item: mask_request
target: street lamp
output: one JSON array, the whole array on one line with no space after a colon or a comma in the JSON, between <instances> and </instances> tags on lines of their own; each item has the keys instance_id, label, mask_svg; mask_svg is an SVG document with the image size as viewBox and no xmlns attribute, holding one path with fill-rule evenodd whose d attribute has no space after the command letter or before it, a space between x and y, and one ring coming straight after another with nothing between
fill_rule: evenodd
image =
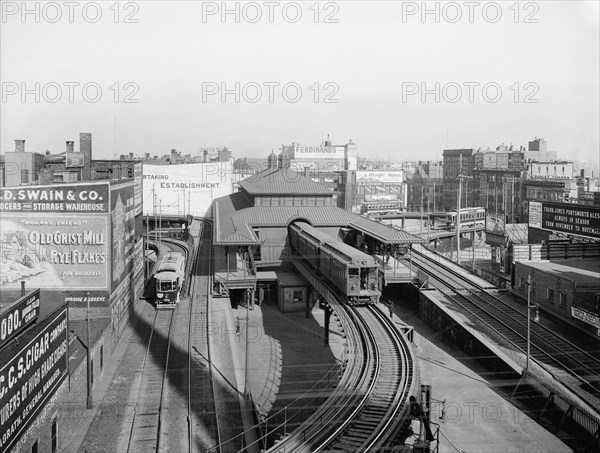
<instances>
[{"instance_id":1,"label":"street lamp","mask_svg":"<svg viewBox=\"0 0 600 453\"><path fill-rule=\"evenodd\" d=\"M527 283L527 349L525 370L523 371L527 372L529 367L530 355L530 313L531 309L535 308L536 310L534 318L534 322L539 322L539 304L530 305L531 295L531 277L532 276L528 275L526 285Z\"/></svg>"}]
</instances>

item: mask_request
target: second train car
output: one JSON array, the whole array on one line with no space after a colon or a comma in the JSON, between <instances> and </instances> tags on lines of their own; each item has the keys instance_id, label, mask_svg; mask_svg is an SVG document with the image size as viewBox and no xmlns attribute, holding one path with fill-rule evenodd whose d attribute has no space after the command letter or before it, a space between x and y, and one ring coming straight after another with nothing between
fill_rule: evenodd
<instances>
[{"instance_id":1,"label":"second train car","mask_svg":"<svg viewBox=\"0 0 600 453\"><path fill-rule=\"evenodd\" d=\"M288 235L290 246L316 270L322 274L329 282L345 296L347 303L352 304L369 304L377 302L380 295L379 286L378 263L370 256L318 230L305 222L295 222L288 227Z\"/></svg>"}]
</instances>

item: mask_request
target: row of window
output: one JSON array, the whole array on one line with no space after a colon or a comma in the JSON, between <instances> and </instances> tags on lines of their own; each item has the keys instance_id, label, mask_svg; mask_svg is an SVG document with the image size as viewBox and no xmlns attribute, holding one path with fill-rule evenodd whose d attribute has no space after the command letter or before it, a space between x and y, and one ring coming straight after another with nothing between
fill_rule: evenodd
<instances>
[{"instance_id":1,"label":"row of window","mask_svg":"<svg viewBox=\"0 0 600 453\"><path fill-rule=\"evenodd\" d=\"M555 289L550 287L546 289L546 302L554 305L556 301L555 296ZM566 308L567 304L567 291L560 291L558 299L558 306L561 308ZM526 292L526 278L522 276L519 279L519 287L524 289ZM536 286L535 282L531 282L531 293L532 297L536 297Z\"/></svg>"},{"instance_id":2,"label":"row of window","mask_svg":"<svg viewBox=\"0 0 600 453\"><path fill-rule=\"evenodd\" d=\"M331 206L333 200L330 196L322 197L287 197L267 196L255 198L255 205L258 206Z\"/></svg>"}]
</instances>

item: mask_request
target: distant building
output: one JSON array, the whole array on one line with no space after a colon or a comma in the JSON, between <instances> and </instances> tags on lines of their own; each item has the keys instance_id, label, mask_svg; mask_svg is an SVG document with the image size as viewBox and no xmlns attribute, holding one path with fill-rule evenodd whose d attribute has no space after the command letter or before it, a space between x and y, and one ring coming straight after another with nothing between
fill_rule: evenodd
<instances>
[{"instance_id":1,"label":"distant building","mask_svg":"<svg viewBox=\"0 0 600 453\"><path fill-rule=\"evenodd\" d=\"M462 185L462 192L461 196L465 202L461 202L461 206L473 205L473 200L469 204L468 195L469 192L468 187L473 187L473 181L466 178L472 178L473 174L473 157L474 149L447 149L443 151L443 188L442 207L444 211L451 211L456 210L459 185L459 176L466 177Z\"/></svg>"},{"instance_id":2,"label":"distant building","mask_svg":"<svg viewBox=\"0 0 600 453\"><path fill-rule=\"evenodd\" d=\"M442 162L432 162L430 161L424 162L418 161L414 171L407 179L407 210L415 212L420 211L422 206L423 212L433 212L441 210L443 203L442 197L443 189L443 166Z\"/></svg>"},{"instance_id":3,"label":"distant building","mask_svg":"<svg viewBox=\"0 0 600 453\"><path fill-rule=\"evenodd\" d=\"M15 140L15 152L5 152L4 163L4 186L16 186L24 184L35 184L40 182L40 173L45 165L45 158L44 154L35 152L25 152L25 140Z\"/></svg>"}]
</instances>

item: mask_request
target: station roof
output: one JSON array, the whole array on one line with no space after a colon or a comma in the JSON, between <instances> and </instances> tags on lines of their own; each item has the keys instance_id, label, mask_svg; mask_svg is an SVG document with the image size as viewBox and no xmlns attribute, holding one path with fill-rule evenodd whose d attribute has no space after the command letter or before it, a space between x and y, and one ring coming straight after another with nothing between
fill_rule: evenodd
<instances>
[{"instance_id":1,"label":"station roof","mask_svg":"<svg viewBox=\"0 0 600 453\"><path fill-rule=\"evenodd\" d=\"M332 196L333 192L321 184L319 184L294 171L276 168L270 168L265 170L239 182L240 187L250 195L328 195Z\"/></svg>"},{"instance_id":2,"label":"station roof","mask_svg":"<svg viewBox=\"0 0 600 453\"><path fill-rule=\"evenodd\" d=\"M265 206L253 207L243 192L238 192L231 195L219 198L214 203L215 233L215 244L222 245L257 245L261 242L254 232L253 227L285 228L291 222L297 219L307 220L315 227L348 227L356 229L387 244L409 244L426 242L422 238L387 226L337 207L327 206Z\"/></svg>"}]
</instances>

